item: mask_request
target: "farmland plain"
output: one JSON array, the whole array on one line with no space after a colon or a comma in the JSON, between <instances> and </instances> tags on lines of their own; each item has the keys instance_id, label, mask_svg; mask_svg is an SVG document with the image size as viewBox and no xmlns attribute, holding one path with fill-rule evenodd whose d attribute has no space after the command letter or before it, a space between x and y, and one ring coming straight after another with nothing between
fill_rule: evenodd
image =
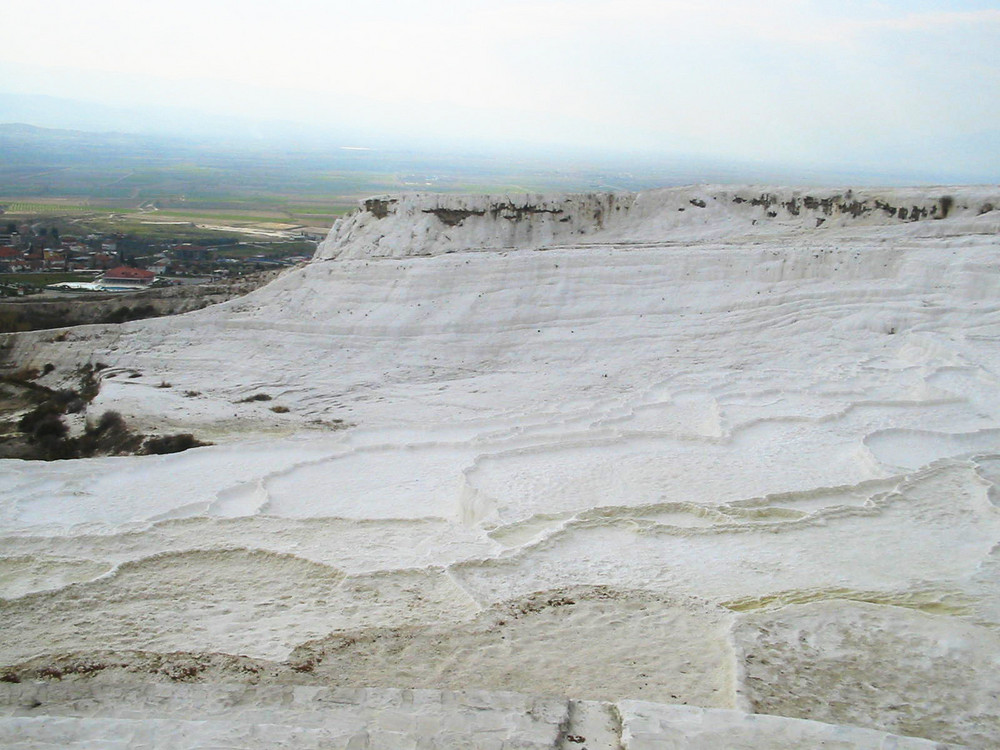
<instances>
[{"instance_id":1,"label":"farmland plain","mask_svg":"<svg viewBox=\"0 0 1000 750\"><path fill-rule=\"evenodd\" d=\"M640 189L649 186L696 181L706 175L648 166L611 167L550 158L511 158L478 154L436 154L406 150L355 149L335 144L300 146L286 144L205 142L163 137L57 130L7 123L0 126L0 221L40 220L56 224L63 230L131 233L153 239L180 235L191 240L218 238L219 232L281 232L304 227L322 232L369 195L408 192L519 194L531 192Z\"/></svg>"}]
</instances>

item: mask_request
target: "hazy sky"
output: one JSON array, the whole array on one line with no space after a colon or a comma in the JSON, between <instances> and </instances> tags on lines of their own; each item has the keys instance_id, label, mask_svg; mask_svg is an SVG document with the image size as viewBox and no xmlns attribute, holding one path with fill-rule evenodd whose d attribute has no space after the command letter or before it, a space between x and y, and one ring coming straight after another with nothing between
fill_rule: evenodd
<instances>
[{"instance_id":1,"label":"hazy sky","mask_svg":"<svg viewBox=\"0 0 1000 750\"><path fill-rule=\"evenodd\" d=\"M271 1L174 0L170 3L112 0L2 0L5 33L0 49L0 91L69 97L118 105L170 104L216 113L289 120L334 129L344 126L374 141L387 134L427 138L583 146L595 149L704 155L807 165L845 163L894 167L919 165L1000 179L1000 1L720 0L563 0Z\"/></svg>"}]
</instances>

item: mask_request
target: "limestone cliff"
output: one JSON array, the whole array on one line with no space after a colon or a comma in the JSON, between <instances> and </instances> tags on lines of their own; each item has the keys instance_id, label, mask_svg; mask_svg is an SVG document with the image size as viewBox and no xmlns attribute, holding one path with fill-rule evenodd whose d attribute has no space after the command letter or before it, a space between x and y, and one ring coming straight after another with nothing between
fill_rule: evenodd
<instances>
[{"instance_id":1,"label":"limestone cliff","mask_svg":"<svg viewBox=\"0 0 1000 750\"><path fill-rule=\"evenodd\" d=\"M981 188L925 188L856 190L703 186L661 189L637 193L474 195L416 194L374 197L363 201L359 210L336 223L316 254L317 259L438 255L462 250L523 248L600 243L619 243L739 237L819 230L824 232L853 226L906 225L918 222L949 220L950 233L957 231L997 232L1000 228L1000 190Z\"/></svg>"}]
</instances>

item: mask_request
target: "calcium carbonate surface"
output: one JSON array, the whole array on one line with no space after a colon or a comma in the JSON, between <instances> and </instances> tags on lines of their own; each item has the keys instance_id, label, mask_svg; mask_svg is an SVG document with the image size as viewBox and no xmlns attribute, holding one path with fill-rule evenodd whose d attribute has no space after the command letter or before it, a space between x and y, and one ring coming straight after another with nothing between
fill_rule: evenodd
<instances>
[{"instance_id":1,"label":"calcium carbonate surface","mask_svg":"<svg viewBox=\"0 0 1000 750\"><path fill-rule=\"evenodd\" d=\"M990 748L1000 739L1000 190L970 187L855 191L726 186L578 196L387 196L371 199L333 228L314 259L246 297L178 317L5 336L5 366L56 366L38 382L58 388L81 363L105 364L87 419L114 409L139 430L192 433L215 444L175 454L48 462L0 461L0 742L9 747L584 747L931 747L936 742Z\"/></svg>"}]
</instances>

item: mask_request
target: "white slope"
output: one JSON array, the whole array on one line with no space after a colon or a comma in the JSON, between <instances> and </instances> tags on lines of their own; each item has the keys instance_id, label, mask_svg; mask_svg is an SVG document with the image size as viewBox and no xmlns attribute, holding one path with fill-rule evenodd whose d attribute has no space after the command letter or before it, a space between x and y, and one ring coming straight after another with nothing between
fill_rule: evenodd
<instances>
[{"instance_id":1,"label":"white slope","mask_svg":"<svg viewBox=\"0 0 1000 750\"><path fill-rule=\"evenodd\" d=\"M239 300L175 318L7 337L8 361L57 367L43 382L55 385L82 361L108 364L91 417L111 408L145 429L192 432L217 444L169 456L0 463L0 629L20 636L0 640L0 662L29 682L58 660L117 659L118 668L82 680L158 681L149 653L233 654L265 661L277 681L393 689L516 691L594 701L647 701L772 714L982 747L1000 744L1000 566L1000 387L1000 190L981 188L850 191L704 187L610 196L408 196L374 199L335 227L312 263ZM245 673L228 666L211 679L245 681Z\"/></svg>"},{"instance_id":2,"label":"white slope","mask_svg":"<svg viewBox=\"0 0 1000 750\"><path fill-rule=\"evenodd\" d=\"M0 707L0 744L10 750L44 747L75 748L121 748L152 747L185 750L232 748L269 750L276 747L363 750L399 750L403 748L503 750L516 747L525 750L588 748L592 750L707 750L723 747L766 747L770 750L793 750L804 747L846 747L876 750L931 750L942 746L931 741L889 735L883 732L725 710L625 701L614 703L570 700L481 691L447 692L434 690L339 688L293 686L199 685L149 686L82 683L0 687L6 710ZM106 707L100 716L92 715L94 705Z\"/></svg>"}]
</instances>

